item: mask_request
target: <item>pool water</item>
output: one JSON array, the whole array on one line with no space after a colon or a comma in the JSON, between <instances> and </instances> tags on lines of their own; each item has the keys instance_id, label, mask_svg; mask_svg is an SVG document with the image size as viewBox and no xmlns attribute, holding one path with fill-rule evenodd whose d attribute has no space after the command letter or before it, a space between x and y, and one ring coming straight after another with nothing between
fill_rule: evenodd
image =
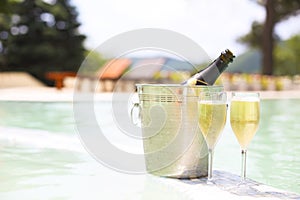
<instances>
[{"instance_id":1,"label":"pool water","mask_svg":"<svg viewBox=\"0 0 300 200\"><path fill-rule=\"evenodd\" d=\"M160 188L154 183L144 175L133 175L117 172L102 165L93 158L84 148L77 135L73 115L73 104L68 102L50 103L26 102L0 102L0 199L50 199L151 199L152 194L161 192L163 196L166 191L148 191L152 188ZM248 148L247 171L247 176L252 179L285 190L300 193L300 136L299 132L300 126L298 116L300 112L300 100L261 100L261 118L259 130ZM230 127L228 119L224 132L215 149L214 168L231 172L236 174L240 174L240 153L239 146ZM101 110L101 114L97 115L98 121L102 121L104 128L110 129L111 141L126 147L127 141L115 133L113 119L107 118L111 113L111 102L97 102L97 109ZM141 140L130 145L139 143L136 148L142 150Z\"/></svg>"}]
</instances>

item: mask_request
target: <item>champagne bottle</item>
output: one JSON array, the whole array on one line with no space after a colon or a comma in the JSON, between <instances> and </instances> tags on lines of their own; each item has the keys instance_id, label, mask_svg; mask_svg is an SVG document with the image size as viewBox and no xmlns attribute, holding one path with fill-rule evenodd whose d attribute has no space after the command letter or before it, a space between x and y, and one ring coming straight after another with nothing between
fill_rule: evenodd
<instances>
[{"instance_id":1,"label":"champagne bottle","mask_svg":"<svg viewBox=\"0 0 300 200\"><path fill-rule=\"evenodd\" d=\"M213 85L222 72L228 67L228 64L232 62L234 57L235 57L231 51L227 49L224 51L226 52L222 52L220 56L212 62L212 63L202 70L201 70L190 78L182 83L182 85L194 86L195 85Z\"/></svg>"}]
</instances>

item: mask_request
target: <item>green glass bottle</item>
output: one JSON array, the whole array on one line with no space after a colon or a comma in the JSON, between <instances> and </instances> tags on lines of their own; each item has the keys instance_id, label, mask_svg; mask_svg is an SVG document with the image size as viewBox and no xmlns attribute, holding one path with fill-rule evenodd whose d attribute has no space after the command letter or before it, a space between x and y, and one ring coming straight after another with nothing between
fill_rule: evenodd
<instances>
[{"instance_id":1,"label":"green glass bottle","mask_svg":"<svg viewBox=\"0 0 300 200\"><path fill-rule=\"evenodd\" d=\"M229 63L233 62L233 58L236 58L230 50L226 49L224 53L223 51L220 56L216 59L209 65L205 68L201 70L190 78L182 83L182 85L194 86L195 85L213 85L217 79L221 74L228 66Z\"/></svg>"}]
</instances>

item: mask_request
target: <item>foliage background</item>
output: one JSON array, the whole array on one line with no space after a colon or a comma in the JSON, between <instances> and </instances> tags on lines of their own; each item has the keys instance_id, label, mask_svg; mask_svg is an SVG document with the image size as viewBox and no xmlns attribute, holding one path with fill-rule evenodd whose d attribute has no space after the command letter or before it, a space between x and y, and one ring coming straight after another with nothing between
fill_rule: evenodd
<instances>
[{"instance_id":1,"label":"foliage background","mask_svg":"<svg viewBox=\"0 0 300 200\"><path fill-rule=\"evenodd\" d=\"M71 5L69 0L57 0L50 3L40 0L22 0L24 1L14 2L14 6L7 6L7 11L0 14L0 67L1 71L27 71L47 84L51 85L53 83L45 78L45 73L52 71L72 71L76 72L84 58L85 54L83 43L85 36L77 32L80 24L77 20L78 13L75 8Z\"/></svg>"}]
</instances>

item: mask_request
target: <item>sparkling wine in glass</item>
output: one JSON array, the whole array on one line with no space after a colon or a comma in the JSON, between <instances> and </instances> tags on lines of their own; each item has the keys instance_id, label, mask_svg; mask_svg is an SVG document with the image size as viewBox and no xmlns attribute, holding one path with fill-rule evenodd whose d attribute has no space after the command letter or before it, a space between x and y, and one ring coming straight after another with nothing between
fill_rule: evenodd
<instances>
[{"instance_id":1,"label":"sparkling wine in glass","mask_svg":"<svg viewBox=\"0 0 300 200\"><path fill-rule=\"evenodd\" d=\"M232 97L230 109L230 121L231 127L240 145L241 149L242 159L242 164L241 179L243 182L246 178L246 155L248 146L257 131L259 125L260 115L260 100L259 93L253 92L233 92Z\"/></svg>"},{"instance_id":2,"label":"sparkling wine in glass","mask_svg":"<svg viewBox=\"0 0 300 200\"><path fill-rule=\"evenodd\" d=\"M207 91L209 92L204 92L200 95L198 103L199 115L199 126L202 133L207 144L208 148L209 157L208 164L208 183L213 183L212 178L213 151L218 140L222 132L226 122L227 110L227 97L226 92L211 92Z\"/></svg>"}]
</instances>

